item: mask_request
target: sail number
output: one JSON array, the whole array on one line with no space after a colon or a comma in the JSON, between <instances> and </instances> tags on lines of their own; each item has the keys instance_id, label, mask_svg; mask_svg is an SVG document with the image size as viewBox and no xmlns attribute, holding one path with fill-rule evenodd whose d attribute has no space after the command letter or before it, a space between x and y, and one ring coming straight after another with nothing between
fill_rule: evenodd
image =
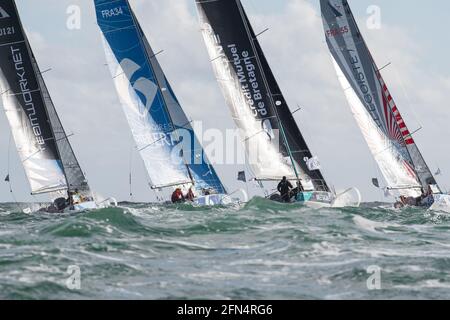
<instances>
[{"instance_id":1,"label":"sail number","mask_svg":"<svg viewBox=\"0 0 450 320\"><path fill-rule=\"evenodd\" d=\"M122 7L118 7L110 9L106 10L103 10L102 13L103 18L110 18L122 15L124 14Z\"/></svg>"},{"instance_id":2,"label":"sail number","mask_svg":"<svg viewBox=\"0 0 450 320\"><path fill-rule=\"evenodd\" d=\"M11 35L15 34L15 28L13 27L6 27L4 28L0 28L0 36Z\"/></svg>"}]
</instances>

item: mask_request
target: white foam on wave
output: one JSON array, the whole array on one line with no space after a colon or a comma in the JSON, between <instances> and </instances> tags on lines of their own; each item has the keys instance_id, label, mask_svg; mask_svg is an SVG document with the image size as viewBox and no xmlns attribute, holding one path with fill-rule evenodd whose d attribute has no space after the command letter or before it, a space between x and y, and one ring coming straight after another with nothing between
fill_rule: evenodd
<instances>
[{"instance_id":1,"label":"white foam on wave","mask_svg":"<svg viewBox=\"0 0 450 320\"><path fill-rule=\"evenodd\" d=\"M429 280L423 281L417 284L413 285L399 285L395 286L396 289L411 290L433 289L450 289L450 283L448 282L442 282L441 280L435 279L431 279Z\"/></svg>"},{"instance_id":2,"label":"white foam on wave","mask_svg":"<svg viewBox=\"0 0 450 320\"><path fill-rule=\"evenodd\" d=\"M349 265L359 263L363 260L359 259L352 259L335 261L325 262L297 262L278 260L276 260L250 259L252 260L244 260L232 262L229 263L230 266L250 266L248 265L271 267L279 267L277 268L286 267L304 268L313 267L333 267Z\"/></svg>"},{"instance_id":3,"label":"white foam on wave","mask_svg":"<svg viewBox=\"0 0 450 320\"><path fill-rule=\"evenodd\" d=\"M358 253L368 255L373 258L391 257L424 258L434 258L439 259L448 257L448 249L440 250L435 250L431 251L427 249L416 250L415 248L411 248L405 249L405 247L399 248L387 249L389 248L373 248L366 247L362 248L355 249L351 250L355 253Z\"/></svg>"},{"instance_id":4,"label":"white foam on wave","mask_svg":"<svg viewBox=\"0 0 450 320\"><path fill-rule=\"evenodd\" d=\"M393 233L395 232L383 230L391 227L399 227L399 225L397 224L391 224L383 222L378 222L370 220L356 214L353 218L354 223L360 228L370 232L377 233Z\"/></svg>"},{"instance_id":5,"label":"white foam on wave","mask_svg":"<svg viewBox=\"0 0 450 320\"><path fill-rule=\"evenodd\" d=\"M202 245L190 242L178 240L174 240L156 239L147 239L154 242L166 244L180 245L181 246L193 248L197 249L212 250L216 249L216 248L204 245Z\"/></svg>"},{"instance_id":6,"label":"white foam on wave","mask_svg":"<svg viewBox=\"0 0 450 320\"><path fill-rule=\"evenodd\" d=\"M338 256L342 255L342 253L339 247L333 244L326 242L322 242L319 244L320 243L313 244L314 253L315 255L324 256Z\"/></svg>"},{"instance_id":7,"label":"white foam on wave","mask_svg":"<svg viewBox=\"0 0 450 320\"><path fill-rule=\"evenodd\" d=\"M119 208L123 209L124 210L134 216L140 218L144 218L148 216L149 215L161 212L161 208L154 206L142 208L134 208L130 207L120 206Z\"/></svg>"}]
</instances>

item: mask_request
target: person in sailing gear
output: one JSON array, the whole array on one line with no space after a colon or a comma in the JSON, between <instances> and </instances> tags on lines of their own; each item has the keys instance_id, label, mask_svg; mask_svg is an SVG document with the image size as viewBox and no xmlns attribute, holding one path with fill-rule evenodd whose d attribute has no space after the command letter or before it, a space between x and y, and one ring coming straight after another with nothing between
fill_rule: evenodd
<instances>
[{"instance_id":1,"label":"person in sailing gear","mask_svg":"<svg viewBox=\"0 0 450 320\"><path fill-rule=\"evenodd\" d=\"M283 177L282 181L278 184L277 189L281 196L282 201L287 203L290 202L291 197L291 193L290 192L293 188L292 184L288 181L286 177Z\"/></svg>"},{"instance_id":2,"label":"person in sailing gear","mask_svg":"<svg viewBox=\"0 0 450 320\"><path fill-rule=\"evenodd\" d=\"M176 204L177 203L181 203L185 201L185 198L182 192L181 188L177 188L173 193L171 198L172 202L172 203Z\"/></svg>"},{"instance_id":3,"label":"person in sailing gear","mask_svg":"<svg viewBox=\"0 0 450 320\"><path fill-rule=\"evenodd\" d=\"M73 205L79 204L84 202L82 195L80 194L78 189L75 189L74 192L70 192L69 197L70 204Z\"/></svg>"},{"instance_id":4,"label":"person in sailing gear","mask_svg":"<svg viewBox=\"0 0 450 320\"><path fill-rule=\"evenodd\" d=\"M186 200L192 202L195 200L195 195L192 189L192 187L191 187L188 192L186 196L185 197Z\"/></svg>"},{"instance_id":5,"label":"person in sailing gear","mask_svg":"<svg viewBox=\"0 0 450 320\"><path fill-rule=\"evenodd\" d=\"M428 185L427 191L425 193L425 191L422 187L422 194L418 201L418 205L417 206L429 207L430 206L434 203L434 196L433 198L434 192L432 186L433 185Z\"/></svg>"}]
</instances>

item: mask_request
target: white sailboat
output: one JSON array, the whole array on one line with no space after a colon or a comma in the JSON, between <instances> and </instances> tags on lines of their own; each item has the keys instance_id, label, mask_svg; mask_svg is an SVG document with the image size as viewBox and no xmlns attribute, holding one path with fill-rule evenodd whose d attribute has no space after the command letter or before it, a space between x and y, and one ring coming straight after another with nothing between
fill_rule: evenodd
<instances>
[{"instance_id":1,"label":"white sailboat","mask_svg":"<svg viewBox=\"0 0 450 320\"><path fill-rule=\"evenodd\" d=\"M321 9L326 39L338 77L356 120L387 184L386 191L396 196L399 201L396 206L419 206L431 208L446 207L450 200L450 196L443 193L422 155L395 102L379 70L359 29L347 0L320 0ZM379 187L378 179L373 179L375 185Z\"/></svg>"},{"instance_id":2,"label":"white sailboat","mask_svg":"<svg viewBox=\"0 0 450 320\"><path fill-rule=\"evenodd\" d=\"M20 20L19 14L14 0L2 0L0 4L3 14L0 20L0 29L2 33L0 40L0 91L3 104L12 132L15 143L33 194L49 194L55 201L51 207L43 209L43 211L56 212L68 211L72 212L88 210L109 205L109 200L100 204L94 197L65 132L57 113Z\"/></svg>"},{"instance_id":3,"label":"white sailboat","mask_svg":"<svg viewBox=\"0 0 450 320\"><path fill-rule=\"evenodd\" d=\"M121 102L138 150L144 162L153 190L169 190L182 189L186 194L189 189L194 193L194 204L201 206L227 204L233 202L215 169L209 162L188 118L177 99L157 59L157 55L153 51L128 1L124 0L94 0L97 16L97 21L103 35L107 59Z\"/></svg>"},{"instance_id":4,"label":"white sailboat","mask_svg":"<svg viewBox=\"0 0 450 320\"><path fill-rule=\"evenodd\" d=\"M360 206L360 192L353 188L337 195L329 186L321 172L321 168L317 158L311 152L280 89L240 0L196 0L203 36L217 78L236 125L240 130L249 165L253 171L254 179L260 182L279 182L283 177L296 182L292 201L315 207L325 207ZM279 194L274 194L270 199L281 200Z\"/></svg>"}]
</instances>

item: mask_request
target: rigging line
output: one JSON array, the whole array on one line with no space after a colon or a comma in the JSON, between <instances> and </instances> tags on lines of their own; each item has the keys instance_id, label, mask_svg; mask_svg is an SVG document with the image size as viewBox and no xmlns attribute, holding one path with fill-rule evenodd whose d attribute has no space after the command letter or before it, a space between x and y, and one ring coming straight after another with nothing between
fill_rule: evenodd
<instances>
[{"instance_id":1,"label":"rigging line","mask_svg":"<svg viewBox=\"0 0 450 320\"><path fill-rule=\"evenodd\" d=\"M415 119L419 125L421 128L422 126L422 124L419 117L417 112L416 112L415 108L413 108L411 100L406 90L406 88L396 68L393 68L393 69L398 80L400 85L400 87L407 103L408 107L411 111Z\"/></svg>"},{"instance_id":2,"label":"rigging line","mask_svg":"<svg viewBox=\"0 0 450 320\"><path fill-rule=\"evenodd\" d=\"M11 196L12 196L14 203L19 211L19 212L23 212L23 210L19 204L15 196L12 186L10 172L10 153L12 141L12 134L10 131L9 135L8 152L7 165L8 173L7 171L8 177L8 182Z\"/></svg>"},{"instance_id":3,"label":"rigging line","mask_svg":"<svg viewBox=\"0 0 450 320\"><path fill-rule=\"evenodd\" d=\"M133 179L132 173L133 159L133 152L134 148L132 144L130 148L129 163L129 189L130 201L134 200L133 199L132 185Z\"/></svg>"}]
</instances>

